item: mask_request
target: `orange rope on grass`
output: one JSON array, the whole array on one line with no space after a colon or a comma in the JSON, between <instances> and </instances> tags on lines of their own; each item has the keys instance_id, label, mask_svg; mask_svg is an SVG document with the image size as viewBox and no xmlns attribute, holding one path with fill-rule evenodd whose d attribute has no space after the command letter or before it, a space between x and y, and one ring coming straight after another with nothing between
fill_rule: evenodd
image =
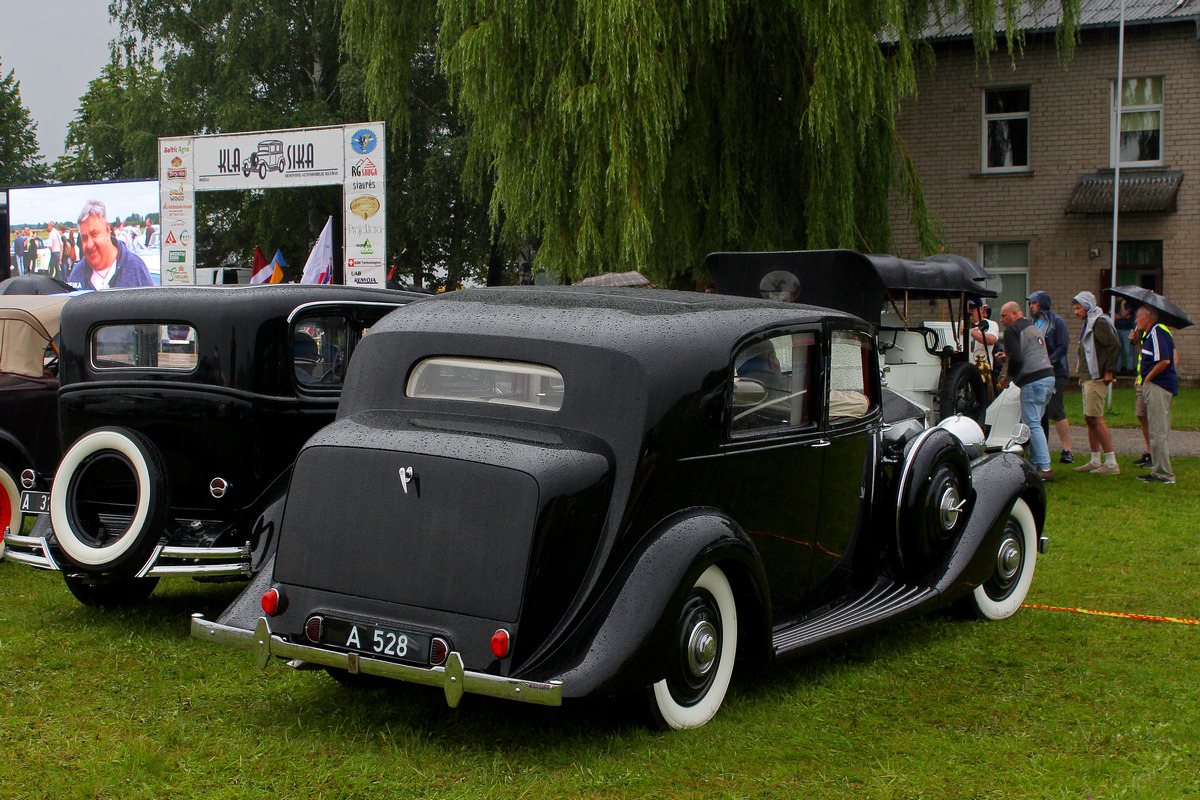
<instances>
[{"instance_id":1,"label":"orange rope on grass","mask_svg":"<svg viewBox=\"0 0 1200 800\"><path fill-rule=\"evenodd\" d=\"M1068 608L1029 604L1022 604L1026 608L1030 608L1102 616L1132 619L1155 622L1169 622L1183 624L1200 625L1200 620L1147 615L1119 612L1102 611L1076 608Z\"/></svg>"}]
</instances>

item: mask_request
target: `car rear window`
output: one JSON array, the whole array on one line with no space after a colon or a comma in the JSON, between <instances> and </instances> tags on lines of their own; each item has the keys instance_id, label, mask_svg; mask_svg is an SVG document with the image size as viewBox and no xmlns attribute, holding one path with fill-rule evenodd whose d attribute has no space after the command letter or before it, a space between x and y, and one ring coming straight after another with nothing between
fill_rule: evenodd
<instances>
[{"instance_id":1,"label":"car rear window","mask_svg":"<svg viewBox=\"0 0 1200 800\"><path fill-rule=\"evenodd\" d=\"M510 405L553 411L561 409L564 393L564 380L558 371L546 366L528 363L455 357L435 357L421 360L411 372L406 388L406 396L414 398L442 399Z\"/></svg>"},{"instance_id":2,"label":"car rear window","mask_svg":"<svg viewBox=\"0 0 1200 800\"><path fill-rule=\"evenodd\" d=\"M96 369L147 369L177 371L190 371L196 368L198 360L195 329L184 323L135 323L101 326L93 331L91 339L91 364Z\"/></svg>"}]
</instances>

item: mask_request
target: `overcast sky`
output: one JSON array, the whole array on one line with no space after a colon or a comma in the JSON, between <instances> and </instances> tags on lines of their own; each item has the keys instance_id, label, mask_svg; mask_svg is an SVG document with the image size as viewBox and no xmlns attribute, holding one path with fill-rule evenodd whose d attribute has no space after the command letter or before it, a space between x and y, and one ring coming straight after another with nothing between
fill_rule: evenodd
<instances>
[{"instance_id":1,"label":"overcast sky","mask_svg":"<svg viewBox=\"0 0 1200 800\"><path fill-rule=\"evenodd\" d=\"M49 166L63 153L68 123L76 116L80 97L87 92L88 83L97 77L109 58L109 44L120 32L108 19L108 0L0 0L0 69L5 76L11 71L19 82L21 99L37 126L38 145Z\"/></svg>"}]
</instances>

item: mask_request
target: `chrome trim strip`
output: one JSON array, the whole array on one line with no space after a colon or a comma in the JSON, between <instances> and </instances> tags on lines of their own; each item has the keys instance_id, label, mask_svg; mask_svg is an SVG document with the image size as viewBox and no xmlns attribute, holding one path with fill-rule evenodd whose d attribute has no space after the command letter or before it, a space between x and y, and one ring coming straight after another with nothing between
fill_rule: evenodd
<instances>
[{"instance_id":1,"label":"chrome trim strip","mask_svg":"<svg viewBox=\"0 0 1200 800\"><path fill-rule=\"evenodd\" d=\"M251 572L249 562L230 564L201 564L179 565L155 565L144 575L148 576L165 576L172 575L195 576L250 576Z\"/></svg>"},{"instance_id":2,"label":"chrome trim strip","mask_svg":"<svg viewBox=\"0 0 1200 800\"><path fill-rule=\"evenodd\" d=\"M161 548L161 557L198 559L205 560L213 560L227 558L238 558L249 559L251 554L249 543L248 542L240 546L232 547L181 547L166 545Z\"/></svg>"},{"instance_id":3,"label":"chrome trim strip","mask_svg":"<svg viewBox=\"0 0 1200 800\"><path fill-rule=\"evenodd\" d=\"M402 307L405 303L392 303L380 301L370 301L347 299L340 300L329 300L313 301L296 306L288 316L287 323L291 324L301 313L315 308L332 306L347 307L345 306L361 307L365 306L395 309ZM417 296L409 295L413 300Z\"/></svg>"},{"instance_id":4,"label":"chrome trim strip","mask_svg":"<svg viewBox=\"0 0 1200 800\"><path fill-rule=\"evenodd\" d=\"M562 703L562 681L545 683L526 681L465 670L459 653L451 652L445 666L425 668L374 659L355 653L344 653L311 646L291 643L272 633L266 617L260 617L253 632L205 620L202 614L192 614L191 633L194 638L254 651L258 665L264 669L273 656L288 660L296 659L328 667L443 688L449 707L456 707L465 693L481 695L541 705L558 706Z\"/></svg>"},{"instance_id":5,"label":"chrome trim strip","mask_svg":"<svg viewBox=\"0 0 1200 800\"><path fill-rule=\"evenodd\" d=\"M171 575L194 576L248 576L252 575L250 546L248 542L240 546L232 547L184 547L158 544L137 574L139 578ZM177 559L192 561L213 561L222 563L189 563L185 564L159 563L159 560Z\"/></svg>"},{"instance_id":6,"label":"chrome trim strip","mask_svg":"<svg viewBox=\"0 0 1200 800\"><path fill-rule=\"evenodd\" d=\"M45 570L59 571L60 568L50 551L47 539L43 537L16 535L10 533L5 536L6 556L9 560ZM24 552L13 549L15 547L23 547L32 549L37 552Z\"/></svg>"}]
</instances>

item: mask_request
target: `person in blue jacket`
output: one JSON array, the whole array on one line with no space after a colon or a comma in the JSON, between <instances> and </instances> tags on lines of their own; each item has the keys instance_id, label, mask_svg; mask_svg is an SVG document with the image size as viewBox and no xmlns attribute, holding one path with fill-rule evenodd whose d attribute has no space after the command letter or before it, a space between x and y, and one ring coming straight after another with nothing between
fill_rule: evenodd
<instances>
[{"instance_id":1,"label":"person in blue jacket","mask_svg":"<svg viewBox=\"0 0 1200 800\"><path fill-rule=\"evenodd\" d=\"M1060 316L1051 311L1051 296L1044 291L1035 291L1027 297L1032 319L1044 336L1055 379L1055 392L1048 403L1042 423L1048 439L1048 422L1054 425L1062 447L1059 459L1060 463L1074 463L1070 431L1070 425L1064 406L1064 398L1067 382L1070 376L1068 357L1070 338L1066 323Z\"/></svg>"},{"instance_id":2,"label":"person in blue jacket","mask_svg":"<svg viewBox=\"0 0 1200 800\"><path fill-rule=\"evenodd\" d=\"M67 282L78 288L99 290L154 285L145 262L112 235L105 204L98 200L89 200L84 206L78 219L82 257L73 267Z\"/></svg>"}]
</instances>

